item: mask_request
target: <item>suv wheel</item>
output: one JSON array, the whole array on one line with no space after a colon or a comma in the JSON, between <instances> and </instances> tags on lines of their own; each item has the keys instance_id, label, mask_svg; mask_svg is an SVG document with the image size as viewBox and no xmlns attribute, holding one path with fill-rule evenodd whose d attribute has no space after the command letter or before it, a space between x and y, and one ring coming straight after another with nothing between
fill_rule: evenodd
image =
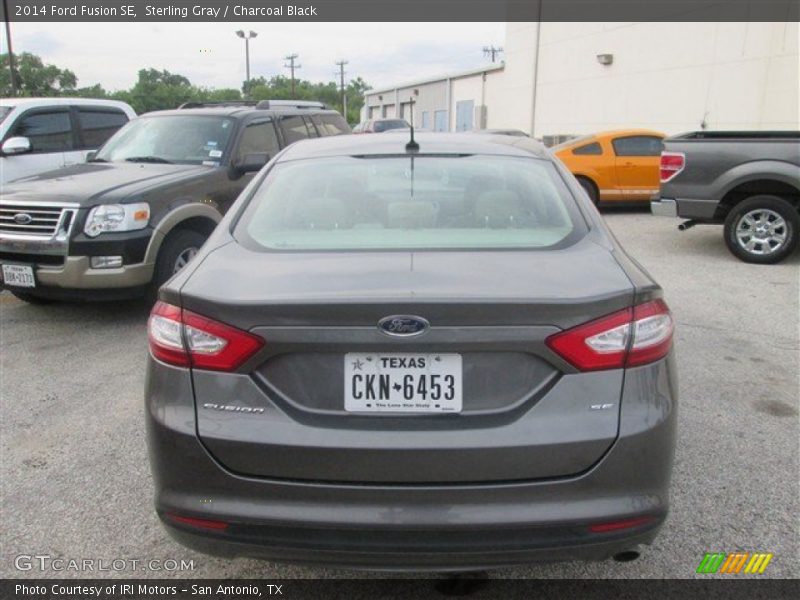
<instances>
[{"instance_id":1,"label":"suv wheel","mask_svg":"<svg viewBox=\"0 0 800 600\"><path fill-rule=\"evenodd\" d=\"M150 285L147 296L148 303L153 304L157 299L158 289L175 274L185 267L188 262L195 256L206 240L207 236L194 230L182 229L170 233L163 243L157 256L153 279Z\"/></svg>"},{"instance_id":2,"label":"suv wheel","mask_svg":"<svg viewBox=\"0 0 800 600\"><path fill-rule=\"evenodd\" d=\"M796 208L780 197L767 195L759 195L750 197L734 206L726 217L724 230L726 245L733 254L743 261L758 264L774 264L784 259L797 247L798 241L797 237L800 226L800 217Z\"/></svg>"}]
</instances>

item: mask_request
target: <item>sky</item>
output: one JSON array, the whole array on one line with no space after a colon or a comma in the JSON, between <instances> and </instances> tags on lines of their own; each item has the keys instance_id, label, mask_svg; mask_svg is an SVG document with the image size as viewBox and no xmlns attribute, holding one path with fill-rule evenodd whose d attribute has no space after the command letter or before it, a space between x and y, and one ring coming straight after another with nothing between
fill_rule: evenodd
<instances>
[{"instance_id":1,"label":"sky","mask_svg":"<svg viewBox=\"0 0 800 600\"><path fill-rule=\"evenodd\" d=\"M256 31L259 36L250 41L251 77L288 74L283 56L299 53L297 77L314 81L332 81L338 68L333 64L338 60L348 60L346 78L361 77L375 88L482 66L488 62L481 50L487 45L503 46L505 34L505 23L110 23L57 23L13 22L12 42L15 53L32 52L48 63L72 70L78 78L79 88L99 83L107 90L127 89L134 84L139 69L153 67L184 75L195 85L210 87L240 87L245 78L244 41L234 33L240 29ZM2 51L6 52L6 40L2 34Z\"/></svg>"}]
</instances>

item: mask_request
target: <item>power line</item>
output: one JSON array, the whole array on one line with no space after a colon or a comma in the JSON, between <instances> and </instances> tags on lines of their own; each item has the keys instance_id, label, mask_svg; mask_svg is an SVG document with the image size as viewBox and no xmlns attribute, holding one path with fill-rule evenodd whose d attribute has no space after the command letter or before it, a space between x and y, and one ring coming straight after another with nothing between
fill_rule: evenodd
<instances>
[{"instance_id":1,"label":"power line","mask_svg":"<svg viewBox=\"0 0 800 600\"><path fill-rule=\"evenodd\" d=\"M290 69L291 75L291 98L295 100L295 70L300 68L303 65L295 64L295 60L300 56L296 53L289 55L284 57L284 59L289 61L289 64L285 64L284 67Z\"/></svg>"},{"instance_id":2,"label":"power line","mask_svg":"<svg viewBox=\"0 0 800 600\"><path fill-rule=\"evenodd\" d=\"M344 78L345 72L343 67L350 62L345 60L341 60L334 63L339 67L340 88L342 103L342 114L346 120L347 118L347 98L345 89Z\"/></svg>"}]
</instances>

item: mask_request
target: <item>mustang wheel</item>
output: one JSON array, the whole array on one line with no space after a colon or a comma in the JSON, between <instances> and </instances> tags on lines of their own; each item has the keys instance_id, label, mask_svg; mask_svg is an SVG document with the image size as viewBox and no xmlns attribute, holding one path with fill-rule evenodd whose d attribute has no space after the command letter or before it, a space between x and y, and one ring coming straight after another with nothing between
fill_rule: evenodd
<instances>
[{"instance_id":1,"label":"mustang wheel","mask_svg":"<svg viewBox=\"0 0 800 600\"><path fill-rule=\"evenodd\" d=\"M727 216L725 223L725 241L730 251L743 261L760 264L774 264L786 258L797 246L797 235L800 219L797 209L780 197L765 195L759 195L748 198L736 205Z\"/></svg>"}]
</instances>

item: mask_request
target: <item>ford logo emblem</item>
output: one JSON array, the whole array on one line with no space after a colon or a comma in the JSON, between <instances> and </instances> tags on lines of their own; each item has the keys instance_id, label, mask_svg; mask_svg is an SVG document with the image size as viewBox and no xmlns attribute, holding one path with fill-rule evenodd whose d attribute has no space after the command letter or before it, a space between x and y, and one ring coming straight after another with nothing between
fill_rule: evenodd
<instances>
[{"instance_id":1,"label":"ford logo emblem","mask_svg":"<svg viewBox=\"0 0 800 600\"><path fill-rule=\"evenodd\" d=\"M33 217L26 213L18 213L14 215L13 219L16 224L25 225L29 224L33 221Z\"/></svg>"},{"instance_id":2,"label":"ford logo emblem","mask_svg":"<svg viewBox=\"0 0 800 600\"><path fill-rule=\"evenodd\" d=\"M384 333L391 336L398 336L402 337L419 335L425 332L430 326L429 322L425 319L417 316L401 315L388 316L380 320L378 324L379 329Z\"/></svg>"}]
</instances>

